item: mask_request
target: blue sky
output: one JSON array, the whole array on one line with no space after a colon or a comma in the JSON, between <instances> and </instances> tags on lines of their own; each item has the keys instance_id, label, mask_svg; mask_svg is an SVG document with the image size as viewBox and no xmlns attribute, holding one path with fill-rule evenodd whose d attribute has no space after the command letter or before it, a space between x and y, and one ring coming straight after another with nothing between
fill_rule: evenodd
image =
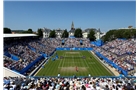
<instances>
[{"instance_id":1,"label":"blue sky","mask_svg":"<svg viewBox=\"0 0 140 90\"><path fill-rule=\"evenodd\" d=\"M26 30L30 28L34 30L32 31L37 31L38 28L42 28L44 27L52 29L58 29L58 28L70 30L72 21L74 22L74 26L75 28L79 28L79 27L83 30L87 28L100 28L101 32L105 32L111 29L129 27L127 26L131 25L136 28L136 2L134 1L78 1L51 1L4 1L4 27L8 27L13 30Z\"/></svg>"}]
</instances>

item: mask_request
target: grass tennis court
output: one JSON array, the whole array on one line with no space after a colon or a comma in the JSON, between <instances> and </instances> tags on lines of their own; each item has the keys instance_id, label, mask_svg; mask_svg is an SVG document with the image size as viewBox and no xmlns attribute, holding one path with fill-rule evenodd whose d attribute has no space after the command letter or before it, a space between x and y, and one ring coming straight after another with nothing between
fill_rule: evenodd
<instances>
[{"instance_id":1,"label":"grass tennis court","mask_svg":"<svg viewBox=\"0 0 140 90\"><path fill-rule=\"evenodd\" d=\"M59 72L60 76L74 76L72 75L81 76L88 76L90 74L92 76L115 76L101 64L101 62L96 59L95 58L90 51L56 51L56 52L49 60L44 66L44 68L41 68L38 73L34 76L57 76ZM59 58L57 60L53 61L52 59L56 54L57 52L57 54ZM76 71L76 66L77 68L78 71Z\"/></svg>"}]
</instances>

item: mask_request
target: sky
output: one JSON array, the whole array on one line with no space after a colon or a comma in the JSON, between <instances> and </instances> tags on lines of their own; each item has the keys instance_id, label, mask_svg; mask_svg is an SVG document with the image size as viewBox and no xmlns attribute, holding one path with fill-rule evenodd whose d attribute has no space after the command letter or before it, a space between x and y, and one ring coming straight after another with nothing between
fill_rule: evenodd
<instances>
[{"instance_id":1,"label":"sky","mask_svg":"<svg viewBox=\"0 0 140 90\"><path fill-rule=\"evenodd\" d=\"M99 29L99 27L102 32L106 32L112 29L125 28L126 28L130 25L131 25L136 28L136 1L4 1L4 27L8 27L12 30L28 30L30 27L33 31L37 31L38 28L42 28L45 27L51 29L66 29L69 31L71 28L72 20L74 23L74 27L76 28L80 28L83 30L87 28L94 28Z\"/></svg>"}]
</instances>

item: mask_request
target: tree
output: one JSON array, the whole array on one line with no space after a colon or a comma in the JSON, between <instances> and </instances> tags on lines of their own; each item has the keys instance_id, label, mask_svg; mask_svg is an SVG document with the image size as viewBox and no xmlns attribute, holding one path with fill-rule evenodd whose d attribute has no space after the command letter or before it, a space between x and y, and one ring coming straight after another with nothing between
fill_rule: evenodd
<instances>
[{"instance_id":1,"label":"tree","mask_svg":"<svg viewBox=\"0 0 140 90\"><path fill-rule=\"evenodd\" d=\"M74 35L76 38L82 38L83 37L82 32L83 31L79 28L75 30Z\"/></svg>"},{"instance_id":2,"label":"tree","mask_svg":"<svg viewBox=\"0 0 140 90\"><path fill-rule=\"evenodd\" d=\"M100 40L105 41L105 35L100 38L102 39Z\"/></svg>"},{"instance_id":3,"label":"tree","mask_svg":"<svg viewBox=\"0 0 140 90\"><path fill-rule=\"evenodd\" d=\"M33 33L32 29L29 29L22 32L23 33L29 34L27 33Z\"/></svg>"},{"instance_id":4,"label":"tree","mask_svg":"<svg viewBox=\"0 0 140 90\"><path fill-rule=\"evenodd\" d=\"M95 33L93 29L91 29L88 35L88 37L90 40L91 41L95 41L96 40Z\"/></svg>"},{"instance_id":5,"label":"tree","mask_svg":"<svg viewBox=\"0 0 140 90\"><path fill-rule=\"evenodd\" d=\"M106 41L110 41L116 38L116 35L114 34L116 30L109 30L106 34L104 38L104 43Z\"/></svg>"},{"instance_id":6,"label":"tree","mask_svg":"<svg viewBox=\"0 0 140 90\"><path fill-rule=\"evenodd\" d=\"M28 33L33 33L32 29L28 29Z\"/></svg>"},{"instance_id":7,"label":"tree","mask_svg":"<svg viewBox=\"0 0 140 90\"><path fill-rule=\"evenodd\" d=\"M127 39L131 38L131 34L130 30L125 30L124 35L123 37Z\"/></svg>"},{"instance_id":8,"label":"tree","mask_svg":"<svg viewBox=\"0 0 140 90\"><path fill-rule=\"evenodd\" d=\"M56 36L55 30L53 30L52 32L51 30L49 37L51 38L55 38Z\"/></svg>"},{"instance_id":9,"label":"tree","mask_svg":"<svg viewBox=\"0 0 140 90\"><path fill-rule=\"evenodd\" d=\"M3 29L4 32L2 33L9 34L11 33L11 29L6 27L4 28Z\"/></svg>"},{"instance_id":10,"label":"tree","mask_svg":"<svg viewBox=\"0 0 140 90\"><path fill-rule=\"evenodd\" d=\"M112 34L116 37L114 38L123 38L125 30L124 29L120 29L120 30L113 31L115 32L110 34Z\"/></svg>"},{"instance_id":11,"label":"tree","mask_svg":"<svg viewBox=\"0 0 140 90\"><path fill-rule=\"evenodd\" d=\"M62 38L68 38L69 34L66 29L65 29L62 35Z\"/></svg>"},{"instance_id":12,"label":"tree","mask_svg":"<svg viewBox=\"0 0 140 90\"><path fill-rule=\"evenodd\" d=\"M36 34L40 37L44 36L43 35L42 29L38 29L37 31L38 33Z\"/></svg>"},{"instance_id":13,"label":"tree","mask_svg":"<svg viewBox=\"0 0 140 90\"><path fill-rule=\"evenodd\" d=\"M132 29L131 32L131 37L136 38L136 29Z\"/></svg>"},{"instance_id":14,"label":"tree","mask_svg":"<svg viewBox=\"0 0 140 90\"><path fill-rule=\"evenodd\" d=\"M19 33L23 33L24 30L11 30L12 32Z\"/></svg>"},{"instance_id":15,"label":"tree","mask_svg":"<svg viewBox=\"0 0 140 90\"><path fill-rule=\"evenodd\" d=\"M104 38L104 43L106 41L110 41L115 39L118 38L126 38L127 39L132 38L136 38L136 29L121 29L117 30L109 30L106 34Z\"/></svg>"}]
</instances>

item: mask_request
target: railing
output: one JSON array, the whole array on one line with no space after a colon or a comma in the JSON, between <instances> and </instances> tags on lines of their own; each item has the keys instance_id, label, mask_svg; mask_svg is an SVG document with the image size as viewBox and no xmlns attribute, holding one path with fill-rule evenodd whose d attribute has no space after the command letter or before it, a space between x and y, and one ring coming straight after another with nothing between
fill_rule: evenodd
<instances>
[{"instance_id":1,"label":"railing","mask_svg":"<svg viewBox=\"0 0 140 90\"><path fill-rule=\"evenodd\" d=\"M121 76L75 76L77 75L69 76L60 76L62 75L58 76L59 75L55 76L27 76L27 78L137 78L134 76L125 76L127 77Z\"/></svg>"}]
</instances>

